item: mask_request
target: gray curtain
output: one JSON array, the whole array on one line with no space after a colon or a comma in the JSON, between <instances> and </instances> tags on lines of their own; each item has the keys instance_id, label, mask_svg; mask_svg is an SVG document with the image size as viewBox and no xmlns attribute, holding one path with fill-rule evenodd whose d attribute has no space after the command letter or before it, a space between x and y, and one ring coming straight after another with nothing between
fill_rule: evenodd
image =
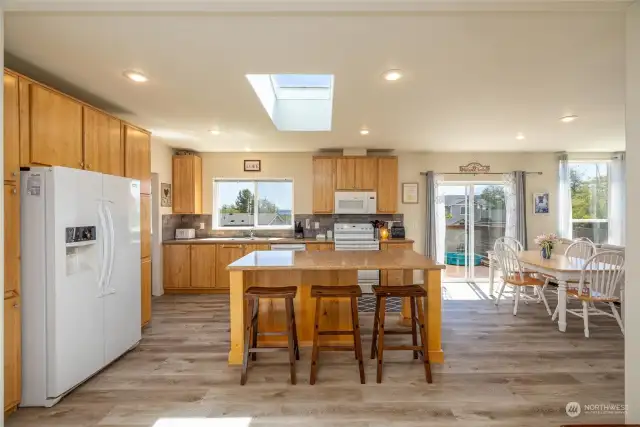
<instances>
[{"instance_id":1,"label":"gray curtain","mask_svg":"<svg viewBox=\"0 0 640 427\"><path fill-rule=\"evenodd\" d=\"M515 206L516 210L515 221L515 238L521 242L525 251L527 248L527 238L526 215L526 172L522 171L514 171L515 185Z\"/></svg>"},{"instance_id":2,"label":"gray curtain","mask_svg":"<svg viewBox=\"0 0 640 427\"><path fill-rule=\"evenodd\" d=\"M432 171L428 171L426 175L426 225L425 248L425 256L433 259L437 259L437 234L436 199L437 195L435 173Z\"/></svg>"}]
</instances>

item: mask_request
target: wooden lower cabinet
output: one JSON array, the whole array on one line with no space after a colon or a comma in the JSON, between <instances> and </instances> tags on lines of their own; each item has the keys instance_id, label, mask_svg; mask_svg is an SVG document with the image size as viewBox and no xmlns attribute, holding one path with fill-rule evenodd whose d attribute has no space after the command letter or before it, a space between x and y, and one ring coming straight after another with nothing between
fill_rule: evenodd
<instances>
[{"instance_id":1,"label":"wooden lower cabinet","mask_svg":"<svg viewBox=\"0 0 640 427\"><path fill-rule=\"evenodd\" d=\"M16 295L4 299L4 405L5 415L16 409L21 397L21 335L20 304L20 297Z\"/></svg>"},{"instance_id":2,"label":"wooden lower cabinet","mask_svg":"<svg viewBox=\"0 0 640 427\"><path fill-rule=\"evenodd\" d=\"M190 256L190 245L175 244L177 245L165 245L163 249L163 285L165 289L184 289L190 287L191 279Z\"/></svg>"},{"instance_id":3,"label":"wooden lower cabinet","mask_svg":"<svg viewBox=\"0 0 640 427\"><path fill-rule=\"evenodd\" d=\"M254 246L252 245L228 244L220 244L217 248L216 273L216 288L221 289L228 289L230 285L230 280L229 271L225 269L229 264L243 257L247 246Z\"/></svg>"},{"instance_id":4,"label":"wooden lower cabinet","mask_svg":"<svg viewBox=\"0 0 640 427\"><path fill-rule=\"evenodd\" d=\"M334 250L334 244L332 243L307 243L306 246L306 250L309 251L330 251Z\"/></svg>"},{"instance_id":5,"label":"wooden lower cabinet","mask_svg":"<svg viewBox=\"0 0 640 427\"><path fill-rule=\"evenodd\" d=\"M151 287L152 281L152 269L151 258L141 259L141 325L144 326L150 322L151 318L151 301L152 291Z\"/></svg>"},{"instance_id":6,"label":"wooden lower cabinet","mask_svg":"<svg viewBox=\"0 0 640 427\"><path fill-rule=\"evenodd\" d=\"M190 286L192 288L198 288L207 289L214 288L216 283L216 245L191 245L190 254L190 267L191 271L190 276L191 281Z\"/></svg>"},{"instance_id":7,"label":"wooden lower cabinet","mask_svg":"<svg viewBox=\"0 0 640 427\"><path fill-rule=\"evenodd\" d=\"M403 278L403 270L390 270L386 271L381 271L381 285L400 285L407 284ZM410 250L414 247L412 242L382 242L380 246L380 250L386 251L399 250ZM412 281L412 279L407 278L407 279Z\"/></svg>"}]
</instances>

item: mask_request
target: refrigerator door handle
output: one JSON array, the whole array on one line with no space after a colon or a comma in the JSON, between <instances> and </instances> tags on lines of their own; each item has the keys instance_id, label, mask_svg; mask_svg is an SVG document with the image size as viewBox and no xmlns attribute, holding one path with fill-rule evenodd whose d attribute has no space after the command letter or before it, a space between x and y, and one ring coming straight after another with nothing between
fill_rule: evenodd
<instances>
[{"instance_id":1,"label":"refrigerator door handle","mask_svg":"<svg viewBox=\"0 0 640 427\"><path fill-rule=\"evenodd\" d=\"M116 292L114 288L109 287L113 270L113 267L115 255L115 233L114 224L110 208L105 204L104 206L107 216L109 232L109 249L108 266L105 281L103 288L104 295L112 294Z\"/></svg>"},{"instance_id":2,"label":"refrigerator door handle","mask_svg":"<svg viewBox=\"0 0 640 427\"><path fill-rule=\"evenodd\" d=\"M104 294L103 289L103 285L107 268L107 253L108 249L107 234L107 226L106 219L104 214L104 210L103 203L99 202L98 214L103 235L102 240L102 249L103 253L101 263L100 271L98 279L98 285L99 293L98 297L102 297Z\"/></svg>"}]
</instances>

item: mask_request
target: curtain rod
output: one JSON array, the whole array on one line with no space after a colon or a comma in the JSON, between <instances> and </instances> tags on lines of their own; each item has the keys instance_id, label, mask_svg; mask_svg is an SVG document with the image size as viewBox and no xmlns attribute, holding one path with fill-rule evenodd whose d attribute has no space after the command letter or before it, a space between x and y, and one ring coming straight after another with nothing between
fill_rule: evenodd
<instances>
[{"instance_id":1,"label":"curtain rod","mask_svg":"<svg viewBox=\"0 0 640 427\"><path fill-rule=\"evenodd\" d=\"M453 172L449 173L447 172L441 173L443 172L438 172L438 174L443 175L503 175L507 172ZM544 173L540 172L525 172L525 174L543 175L542 174ZM420 175L427 175L427 172L420 172Z\"/></svg>"}]
</instances>

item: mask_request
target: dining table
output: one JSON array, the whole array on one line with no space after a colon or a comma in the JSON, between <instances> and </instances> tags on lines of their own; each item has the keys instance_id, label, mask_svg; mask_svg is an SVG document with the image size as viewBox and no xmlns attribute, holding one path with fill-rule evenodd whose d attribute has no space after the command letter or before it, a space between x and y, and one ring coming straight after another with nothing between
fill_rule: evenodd
<instances>
[{"instance_id":1,"label":"dining table","mask_svg":"<svg viewBox=\"0 0 640 427\"><path fill-rule=\"evenodd\" d=\"M564 256L564 254L552 254L550 259L543 258L539 250L527 250L521 252L517 255L523 269L533 272L554 277L558 285L558 329L562 332L566 331L566 301L567 287L569 282L578 282L586 260L582 258ZM497 261L495 254L492 250L489 254L490 266L489 276L490 294L493 295L494 288L495 272L498 268ZM607 265L601 265L597 268L606 269Z\"/></svg>"}]
</instances>

